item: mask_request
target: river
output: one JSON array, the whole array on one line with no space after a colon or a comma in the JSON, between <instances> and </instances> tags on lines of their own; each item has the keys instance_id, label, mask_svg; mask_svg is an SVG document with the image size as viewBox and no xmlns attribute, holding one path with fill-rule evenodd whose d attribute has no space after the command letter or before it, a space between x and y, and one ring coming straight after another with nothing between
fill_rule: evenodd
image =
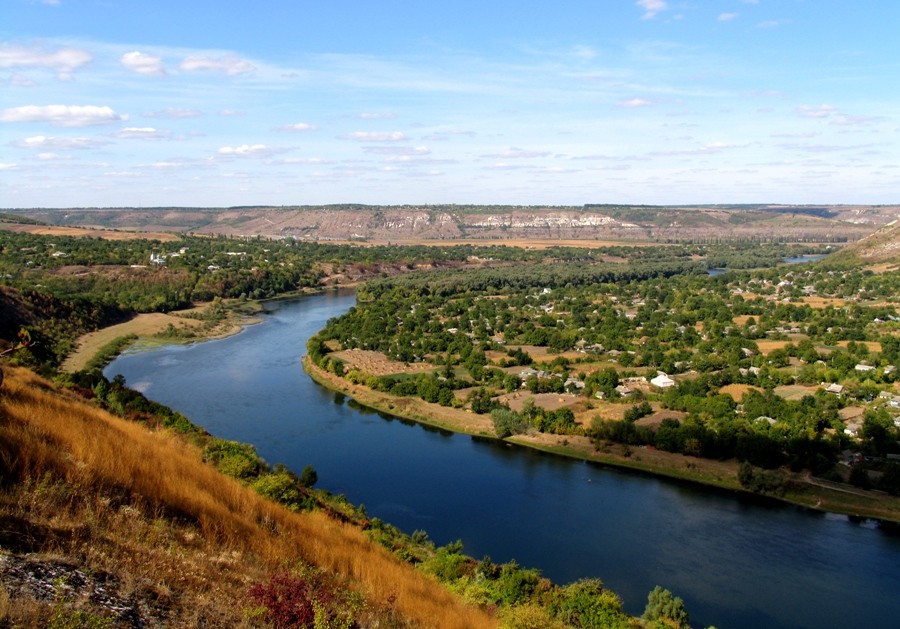
<instances>
[{"instance_id":1,"label":"river","mask_svg":"<svg viewBox=\"0 0 900 629\"><path fill-rule=\"evenodd\" d=\"M107 368L106 376L123 375L129 385L178 410L217 436L252 443L269 463L284 463L297 472L309 463L319 472L319 486L366 506L367 512L410 533L421 528L439 545L461 538L468 554L540 569L543 575L561 583L594 576L621 595L628 613L641 614L650 590L659 583L684 599L694 626L716 625L720 629L863 627L895 627L900 614L900 536L872 522L816 513L792 506L562 458L483 439L449 433L372 412L313 383L300 369L307 337L355 303L352 292L337 292L269 304L263 321L228 339L122 355Z\"/></svg>"}]
</instances>

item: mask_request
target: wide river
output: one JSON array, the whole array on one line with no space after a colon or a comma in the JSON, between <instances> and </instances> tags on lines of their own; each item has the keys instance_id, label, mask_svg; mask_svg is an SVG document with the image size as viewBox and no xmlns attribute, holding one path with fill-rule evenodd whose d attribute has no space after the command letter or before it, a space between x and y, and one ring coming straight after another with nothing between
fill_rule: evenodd
<instances>
[{"instance_id":1,"label":"wide river","mask_svg":"<svg viewBox=\"0 0 900 629\"><path fill-rule=\"evenodd\" d=\"M310 463L319 473L319 486L366 506L366 511L410 533L421 528L439 545L461 538L467 554L536 568L553 580L564 584L583 577L597 577L622 596L628 613L641 614L649 591L658 583L684 599L694 627L716 625L719 629L900 627L900 536L874 523L815 513L804 509L548 455L487 440L435 430L367 410L313 383L302 371L300 362L308 337L355 303L351 291L269 303L263 322L227 339L123 355L106 368L107 377L123 374L129 385L180 411L216 436L251 443L269 463L284 463L297 472Z\"/></svg>"}]
</instances>

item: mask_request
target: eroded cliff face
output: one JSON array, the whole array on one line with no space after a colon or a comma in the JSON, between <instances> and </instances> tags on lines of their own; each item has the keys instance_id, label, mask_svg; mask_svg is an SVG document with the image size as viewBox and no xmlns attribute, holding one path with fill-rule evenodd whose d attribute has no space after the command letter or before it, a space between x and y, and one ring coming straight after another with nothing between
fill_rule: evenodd
<instances>
[{"instance_id":1,"label":"eroded cliff face","mask_svg":"<svg viewBox=\"0 0 900 629\"><path fill-rule=\"evenodd\" d=\"M504 206L379 206L349 204L328 206L216 208L127 208L30 210L16 211L54 225L87 226L146 231L166 231L327 241L362 241L395 242L427 240L448 241L463 239L520 240L641 240L680 241L692 239L733 239L737 238L853 241L900 217L899 206L749 206L745 207L589 206L580 207Z\"/></svg>"},{"instance_id":2,"label":"eroded cliff face","mask_svg":"<svg viewBox=\"0 0 900 629\"><path fill-rule=\"evenodd\" d=\"M320 210L275 211L232 217L224 214L212 224L204 227L202 232L256 234L314 240L373 240L377 241L450 240L465 238L516 239L526 238L595 239L601 237L623 236L642 237L646 232L637 225L623 222L602 214L570 211L527 211L507 213L470 214L422 209L381 209L347 210L324 209Z\"/></svg>"}]
</instances>

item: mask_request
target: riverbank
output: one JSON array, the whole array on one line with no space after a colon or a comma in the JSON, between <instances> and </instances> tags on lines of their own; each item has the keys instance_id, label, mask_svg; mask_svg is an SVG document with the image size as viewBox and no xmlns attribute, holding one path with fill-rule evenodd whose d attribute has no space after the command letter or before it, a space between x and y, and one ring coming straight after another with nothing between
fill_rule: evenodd
<instances>
[{"instance_id":1,"label":"riverbank","mask_svg":"<svg viewBox=\"0 0 900 629\"><path fill-rule=\"evenodd\" d=\"M598 446L588 437L536 433L532 435L518 435L503 440L509 443L558 455L684 481L725 490L750 494L738 481L739 462L735 461L718 461L665 452L650 448L611 444ZM346 395L362 405L394 416L450 431L497 440L490 417L426 402L417 398L394 396L352 383L313 364L309 357L304 357L302 363L305 372L318 384L328 389ZM831 482L801 474L787 474L787 487L783 496L772 498L798 506L818 511L889 522L900 523L900 498L877 492L861 490L848 485Z\"/></svg>"}]
</instances>

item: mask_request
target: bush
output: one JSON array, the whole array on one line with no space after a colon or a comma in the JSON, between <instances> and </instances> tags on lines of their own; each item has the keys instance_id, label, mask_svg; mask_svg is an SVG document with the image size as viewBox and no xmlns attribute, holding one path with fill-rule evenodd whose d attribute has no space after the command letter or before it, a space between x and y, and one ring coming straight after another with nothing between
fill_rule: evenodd
<instances>
[{"instance_id":1,"label":"bush","mask_svg":"<svg viewBox=\"0 0 900 629\"><path fill-rule=\"evenodd\" d=\"M668 590L657 585L648 596L648 603L642 616L643 620L654 621L661 621L672 626L685 629L689 628L689 616L680 597L676 597Z\"/></svg>"},{"instance_id":2,"label":"bush","mask_svg":"<svg viewBox=\"0 0 900 629\"><path fill-rule=\"evenodd\" d=\"M354 626L354 622L347 609L348 605L314 573L297 576L284 573L272 575L267 582L254 584L249 591L249 596L254 603L264 608L266 619L278 628L349 627Z\"/></svg>"},{"instance_id":3,"label":"bush","mask_svg":"<svg viewBox=\"0 0 900 629\"><path fill-rule=\"evenodd\" d=\"M551 606L555 617L568 625L586 629L626 628L630 626L630 618L623 612L621 601L615 593L604 588L602 582L597 579L585 579L566 586L562 591L561 600Z\"/></svg>"},{"instance_id":4,"label":"bush","mask_svg":"<svg viewBox=\"0 0 900 629\"><path fill-rule=\"evenodd\" d=\"M524 433L528 427L528 421L518 413L506 408L496 408L491 411L491 417L495 432L500 439L505 438L512 435Z\"/></svg>"}]
</instances>

